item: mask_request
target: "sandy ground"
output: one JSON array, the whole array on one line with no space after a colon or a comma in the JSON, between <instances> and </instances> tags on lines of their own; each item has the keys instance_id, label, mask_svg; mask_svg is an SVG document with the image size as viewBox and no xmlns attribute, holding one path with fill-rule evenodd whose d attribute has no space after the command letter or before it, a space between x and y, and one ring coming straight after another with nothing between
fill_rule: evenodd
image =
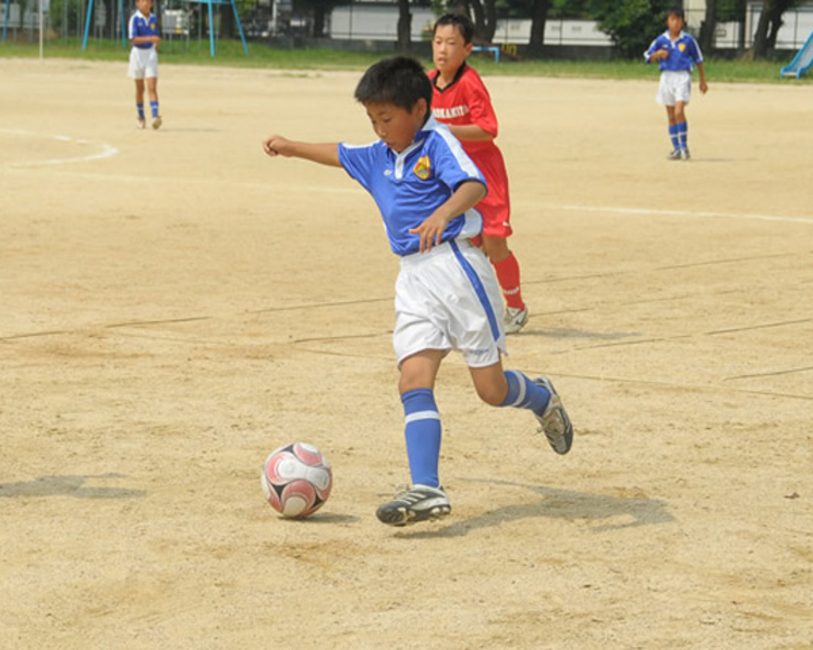
<instances>
[{"instance_id":1,"label":"sandy ground","mask_svg":"<svg viewBox=\"0 0 813 650\"><path fill-rule=\"evenodd\" d=\"M0 79L0 649L17 650L288 648L545 649L810 649L813 645L813 227L809 173L813 144L809 87L717 84L709 67L710 93L689 106L691 162L668 163L665 111L654 103L655 82L486 78L502 124L500 140L512 181L514 238L532 318L525 332L510 338L507 366L552 376L576 425L572 454L560 458L538 437L528 412L492 409L477 402L460 356L449 357L436 390L445 432L441 470L454 510L444 522L395 530L377 523L373 510L408 479L391 343L393 283L397 269L371 199L341 171L262 155L260 141L272 131L303 139L366 143L374 138L366 117L351 95L358 75L163 67L159 84L164 128L137 132L127 64L2 60ZM293 439L315 443L333 463L336 485L327 505L308 522L283 521L264 501L258 476L267 452Z\"/></svg>"}]
</instances>

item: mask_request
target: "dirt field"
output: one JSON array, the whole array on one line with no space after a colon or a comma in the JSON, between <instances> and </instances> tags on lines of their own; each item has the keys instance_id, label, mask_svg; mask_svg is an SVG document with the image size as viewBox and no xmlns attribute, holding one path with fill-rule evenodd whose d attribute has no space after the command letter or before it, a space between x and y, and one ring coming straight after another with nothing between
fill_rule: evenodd
<instances>
[{"instance_id":1,"label":"dirt field","mask_svg":"<svg viewBox=\"0 0 813 650\"><path fill-rule=\"evenodd\" d=\"M525 332L509 339L507 366L552 376L577 427L573 451L566 458L553 454L526 411L491 409L477 401L459 355L448 358L436 394L445 425L441 472L454 508L446 521L398 530L378 524L373 511L408 477L391 342L393 284L397 269L372 201L343 171L263 156L260 141L272 131L303 139L366 143L373 139L367 118L351 97L358 75L163 67L159 84L164 128L137 132L127 64L3 60L0 66L0 577L0 650L473 649L813 649L813 225L810 186L810 87L715 85L713 65L707 71L711 90L688 107L692 162L668 163L665 111L653 102L656 83L486 78L503 127L499 138L512 182L514 238L532 318ZM268 451L298 438L319 446L335 467L335 490L326 506L308 522L282 521L264 501L258 476Z\"/></svg>"}]
</instances>

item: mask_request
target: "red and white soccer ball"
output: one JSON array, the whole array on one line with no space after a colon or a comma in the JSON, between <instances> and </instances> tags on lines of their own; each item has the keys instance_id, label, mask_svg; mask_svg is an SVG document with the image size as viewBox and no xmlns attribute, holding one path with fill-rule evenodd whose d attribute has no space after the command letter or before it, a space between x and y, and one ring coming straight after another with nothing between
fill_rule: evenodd
<instances>
[{"instance_id":1,"label":"red and white soccer ball","mask_svg":"<svg viewBox=\"0 0 813 650\"><path fill-rule=\"evenodd\" d=\"M276 449L266 459L261 480L263 489L268 503L286 518L304 518L319 510L329 497L332 486L332 471L329 463L322 453L314 446L303 442L295 442Z\"/></svg>"}]
</instances>

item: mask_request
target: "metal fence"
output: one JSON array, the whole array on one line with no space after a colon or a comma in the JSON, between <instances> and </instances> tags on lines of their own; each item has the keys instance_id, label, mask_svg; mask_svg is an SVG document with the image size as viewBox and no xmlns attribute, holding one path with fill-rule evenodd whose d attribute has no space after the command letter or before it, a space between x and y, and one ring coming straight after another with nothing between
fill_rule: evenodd
<instances>
[{"instance_id":1,"label":"metal fence","mask_svg":"<svg viewBox=\"0 0 813 650\"><path fill-rule=\"evenodd\" d=\"M39 39L39 14L42 1L45 39L81 39L84 33L88 0L16 0L7 3L0 0L0 19L3 25L3 42L33 43ZM335 7L328 22L330 38L363 41L392 41L396 39L397 10L395 6L366 6L363 2ZM551 19L546 22L545 43L549 46L607 47L612 45L609 36L600 30L596 21ZM124 3L124 18L117 1L107 2L96 0L89 33L91 39L121 40L124 26L134 8L129 0ZM715 49L724 50L750 49L761 11L761 5L750 5L745 17L745 26L740 22L722 22L717 24L715 32ZM783 23L777 35L776 50L797 50L813 31L813 7L807 6L788 10L783 15ZM166 36L186 38L191 34L209 34L205 16L190 9L180 10L168 2L162 8L162 27ZM494 38L494 43L509 45L527 44L530 38L530 19L499 20ZM412 39L418 41L426 39L434 17L430 9L413 8ZM687 11L688 30L697 34L704 17L703 11Z\"/></svg>"},{"instance_id":2,"label":"metal fence","mask_svg":"<svg viewBox=\"0 0 813 650\"><path fill-rule=\"evenodd\" d=\"M754 37L763 7L759 4L750 4L746 10L744 26L741 21L718 22L715 29L714 42L715 49L726 50L735 50L748 49L753 45ZM813 6L803 6L788 10L782 15L782 24L777 35L776 50L797 50L802 46L813 31ZM700 26L706 17L703 10L688 10L686 14L688 28L695 36L699 34Z\"/></svg>"},{"instance_id":3,"label":"metal fence","mask_svg":"<svg viewBox=\"0 0 813 650\"><path fill-rule=\"evenodd\" d=\"M17 43L33 43L39 39L40 1L43 9L43 29L46 40L83 41L89 0L17 0L6 5L4 0L0 0L0 21L3 35L2 42ZM161 5L161 27L164 38L171 40L175 38L188 39L190 35L209 36L208 15L203 4L173 3L168 1ZM107 2L96 0L93 5L93 12L88 35L90 40L122 41L126 35L127 23L135 8L131 0ZM219 4L215 18L215 31L219 26Z\"/></svg>"}]
</instances>

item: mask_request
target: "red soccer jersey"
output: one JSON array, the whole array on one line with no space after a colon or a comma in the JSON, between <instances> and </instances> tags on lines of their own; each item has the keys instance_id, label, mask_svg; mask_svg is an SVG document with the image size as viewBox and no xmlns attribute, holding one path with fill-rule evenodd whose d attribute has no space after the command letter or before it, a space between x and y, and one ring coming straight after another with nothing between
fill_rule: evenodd
<instances>
[{"instance_id":1,"label":"red soccer jersey","mask_svg":"<svg viewBox=\"0 0 813 650\"><path fill-rule=\"evenodd\" d=\"M432 113L437 121L451 125L467 125L474 124L496 137L498 132L498 122L487 90L477 72L464 63L451 84L440 90L435 83L440 71L434 70L428 74L433 86ZM492 139L491 141L461 141L463 148L484 175L488 188L488 194L477 206L484 219L484 234L493 236L506 237L511 234L510 219L510 208L507 174L502 154Z\"/></svg>"}]
</instances>

